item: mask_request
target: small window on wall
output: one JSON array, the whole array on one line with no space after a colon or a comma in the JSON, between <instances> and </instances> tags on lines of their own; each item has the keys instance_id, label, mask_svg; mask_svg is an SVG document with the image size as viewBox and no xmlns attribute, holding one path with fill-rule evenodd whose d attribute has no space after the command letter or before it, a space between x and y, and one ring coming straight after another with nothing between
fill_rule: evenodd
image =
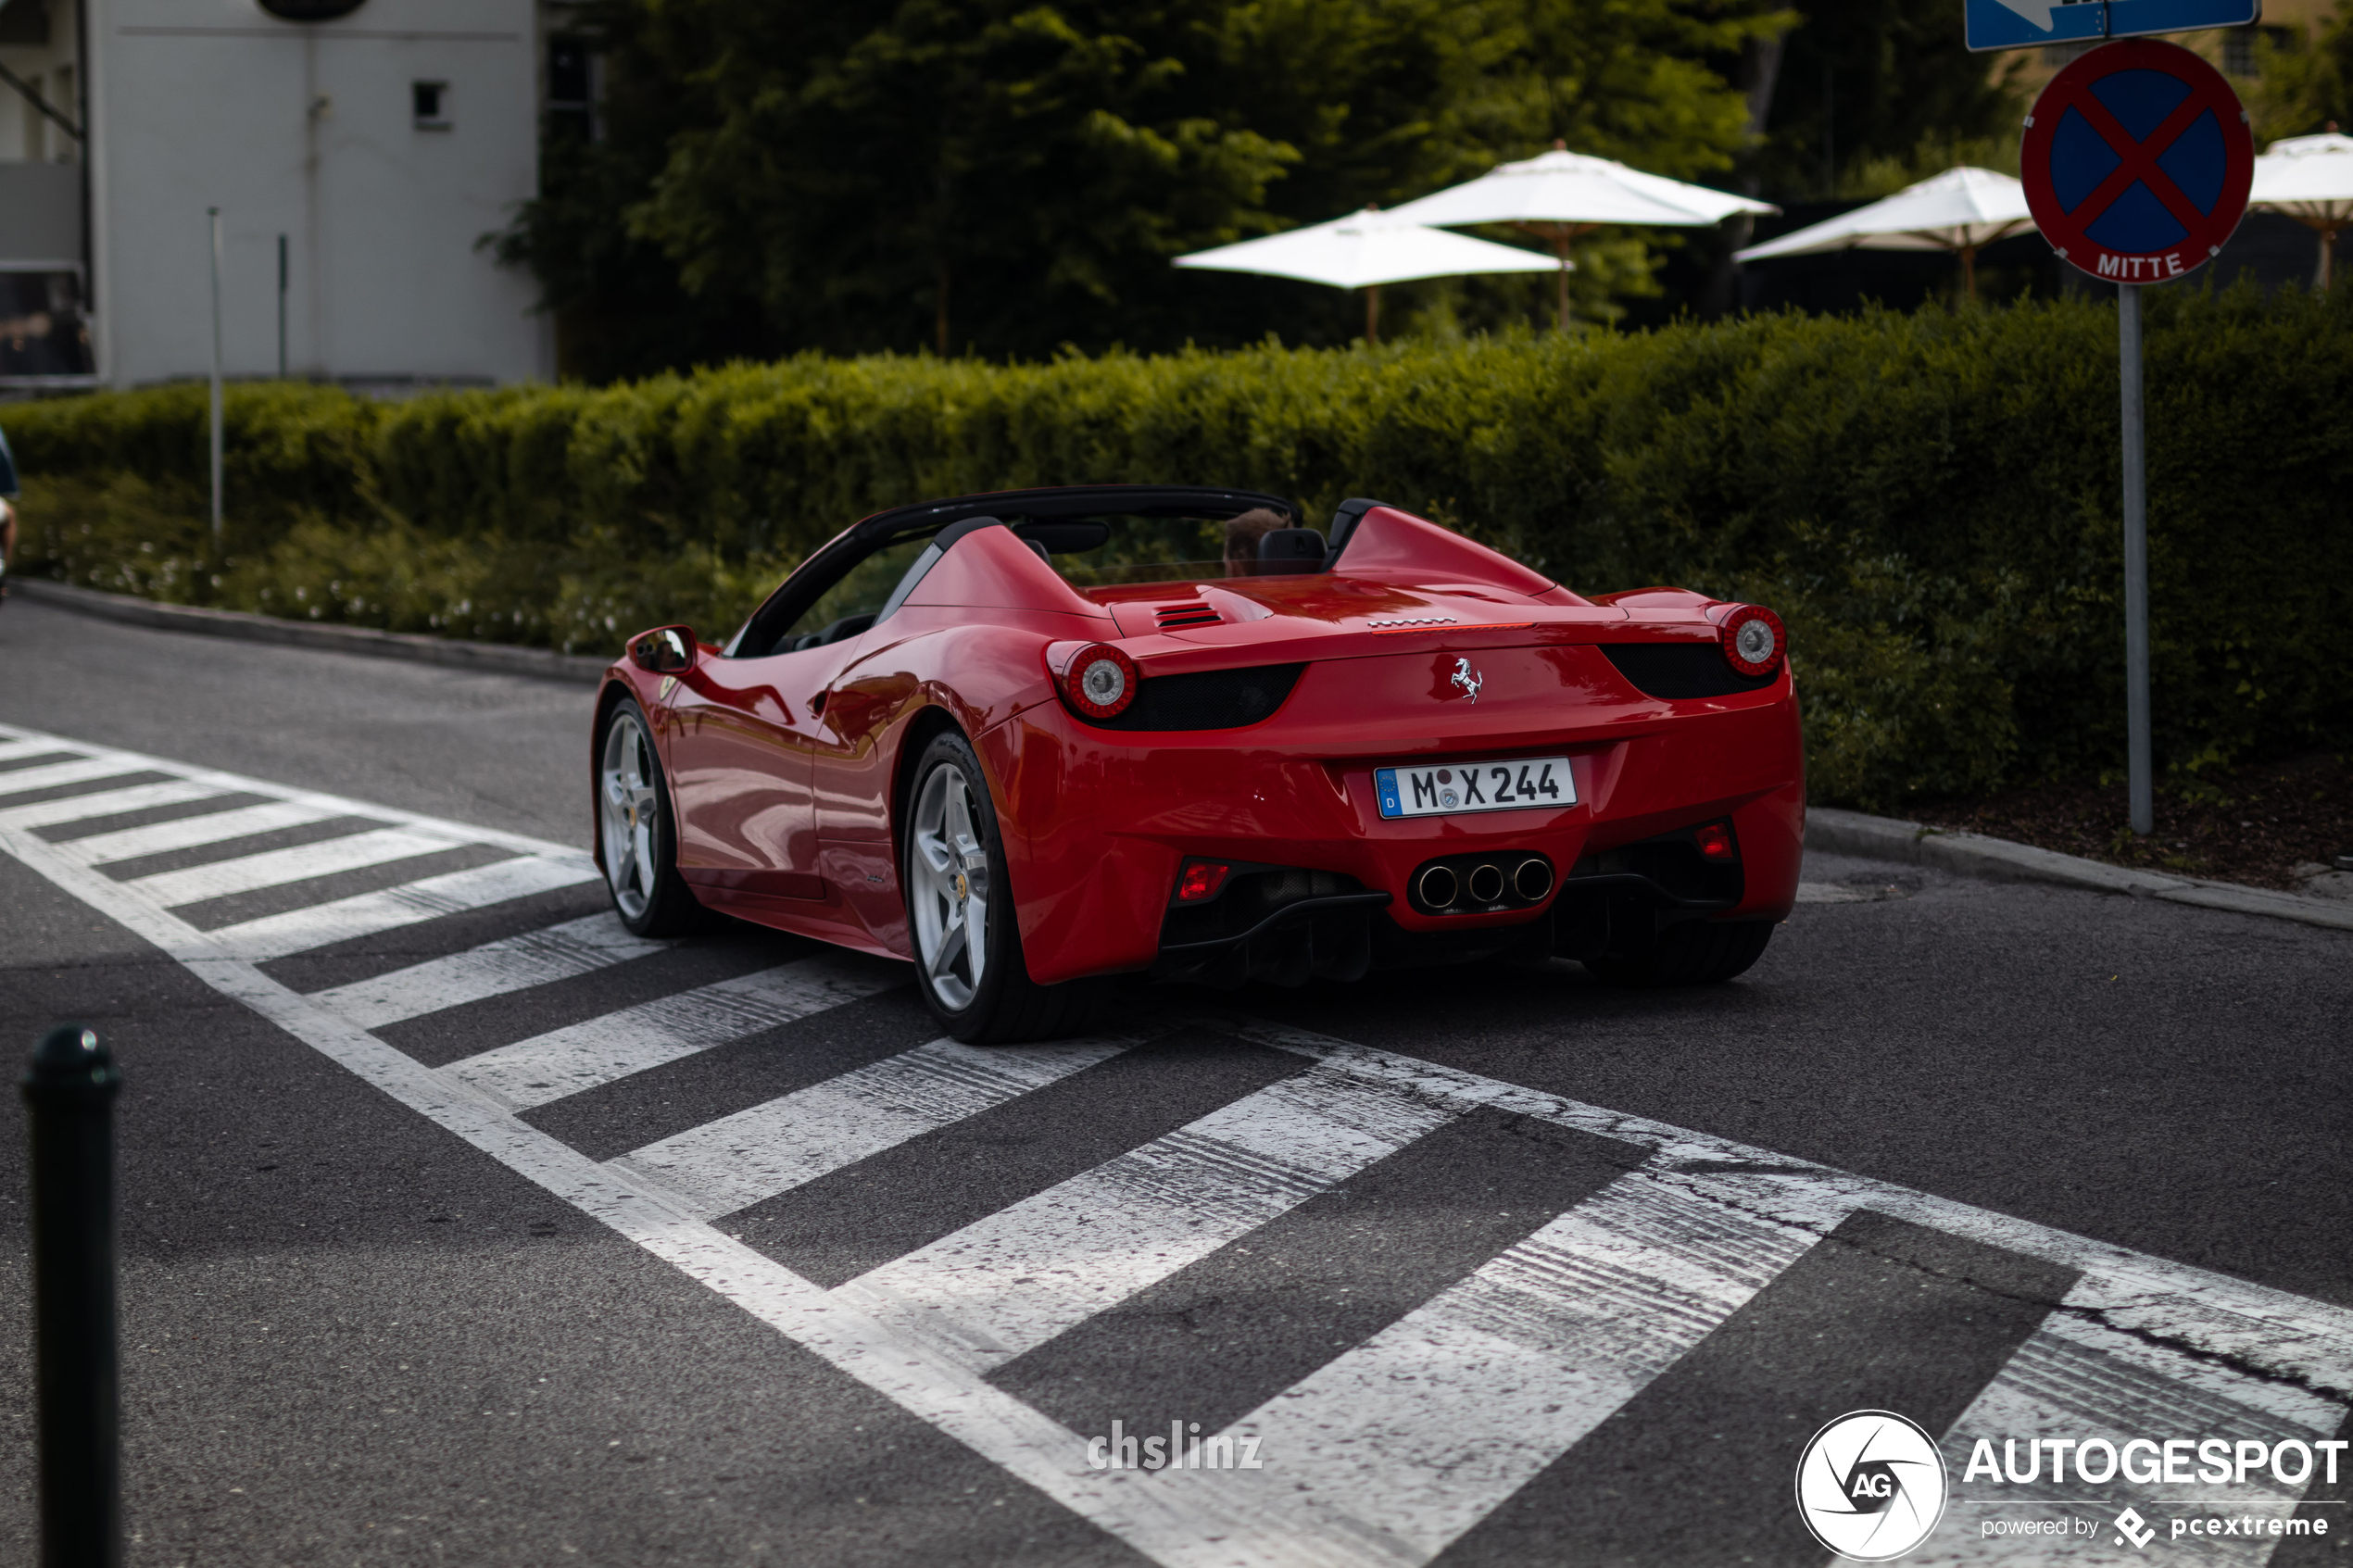
<instances>
[{"instance_id":1,"label":"small window on wall","mask_svg":"<svg viewBox=\"0 0 2353 1568\"><path fill-rule=\"evenodd\" d=\"M546 84L546 105L549 129L559 135L595 137L595 56L584 40L558 36L549 41Z\"/></svg>"},{"instance_id":2,"label":"small window on wall","mask_svg":"<svg viewBox=\"0 0 2353 1568\"><path fill-rule=\"evenodd\" d=\"M412 82L412 121L416 129L439 131L451 129L448 107L449 91L447 82L420 81Z\"/></svg>"},{"instance_id":3,"label":"small window on wall","mask_svg":"<svg viewBox=\"0 0 2353 1568\"><path fill-rule=\"evenodd\" d=\"M94 367L89 332L82 307L80 278L75 272L0 270L0 385L25 377L88 376Z\"/></svg>"},{"instance_id":4,"label":"small window on wall","mask_svg":"<svg viewBox=\"0 0 2353 1568\"><path fill-rule=\"evenodd\" d=\"M2228 30L2223 34L2223 68L2227 74L2246 77L2259 76L2261 67L2260 42L2268 41L2277 48L2293 48L2296 36L2291 29L2272 26L2249 27Z\"/></svg>"},{"instance_id":5,"label":"small window on wall","mask_svg":"<svg viewBox=\"0 0 2353 1568\"><path fill-rule=\"evenodd\" d=\"M559 36L549 41L547 81L547 101L550 108L586 110L592 102L592 55L586 44L581 39Z\"/></svg>"}]
</instances>

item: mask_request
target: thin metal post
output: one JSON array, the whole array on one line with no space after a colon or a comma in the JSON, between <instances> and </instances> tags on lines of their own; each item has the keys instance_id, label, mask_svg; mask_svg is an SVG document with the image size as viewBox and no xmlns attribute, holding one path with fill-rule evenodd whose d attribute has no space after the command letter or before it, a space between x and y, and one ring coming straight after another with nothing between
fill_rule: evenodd
<instances>
[{"instance_id":1,"label":"thin metal post","mask_svg":"<svg viewBox=\"0 0 2353 1568\"><path fill-rule=\"evenodd\" d=\"M219 569L223 558L223 423L221 305L220 301L221 244L220 208L208 207L210 231L211 264L211 344L209 414L210 521L214 568Z\"/></svg>"},{"instance_id":2,"label":"thin metal post","mask_svg":"<svg viewBox=\"0 0 2353 1568\"><path fill-rule=\"evenodd\" d=\"M107 1048L94 1031L65 1024L47 1033L35 1048L20 1085L28 1111L42 1568L118 1568L121 1561L119 1449L119 1379L116 1298L113 1107L120 1081Z\"/></svg>"},{"instance_id":3,"label":"thin metal post","mask_svg":"<svg viewBox=\"0 0 2353 1568\"><path fill-rule=\"evenodd\" d=\"M2150 719L2150 656L2146 536L2145 458L2143 383L2143 345L2141 285L2119 284L2122 442L2123 553L2126 627L2126 675L2130 821L2133 833L2147 836L2154 829Z\"/></svg>"},{"instance_id":4,"label":"thin metal post","mask_svg":"<svg viewBox=\"0 0 2353 1568\"><path fill-rule=\"evenodd\" d=\"M277 377L283 381L287 376L287 312L289 283L288 235L282 233L277 236L278 283L277 303Z\"/></svg>"}]
</instances>

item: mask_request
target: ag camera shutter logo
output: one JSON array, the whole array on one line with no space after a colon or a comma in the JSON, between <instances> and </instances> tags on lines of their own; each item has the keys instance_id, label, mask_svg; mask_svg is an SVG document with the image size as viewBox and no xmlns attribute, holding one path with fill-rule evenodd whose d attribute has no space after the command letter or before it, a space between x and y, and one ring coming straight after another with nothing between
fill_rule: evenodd
<instances>
[{"instance_id":1,"label":"ag camera shutter logo","mask_svg":"<svg viewBox=\"0 0 2353 1568\"><path fill-rule=\"evenodd\" d=\"M1939 1522L1947 1499L1947 1474L1934 1440L1913 1421L1887 1411L1860 1411L1836 1418L1816 1433L1802 1453L1796 1474L1796 1498L1801 1516L1815 1539L1836 1555L1856 1562L1880 1562L1901 1557L1925 1540Z\"/></svg>"}]
</instances>

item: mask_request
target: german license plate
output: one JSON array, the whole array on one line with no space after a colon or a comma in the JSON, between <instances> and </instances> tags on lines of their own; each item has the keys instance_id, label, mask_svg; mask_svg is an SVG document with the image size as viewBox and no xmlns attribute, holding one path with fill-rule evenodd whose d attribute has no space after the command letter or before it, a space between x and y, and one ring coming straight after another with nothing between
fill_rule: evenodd
<instances>
[{"instance_id":1,"label":"german license plate","mask_svg":"<svg viewBox=\"0 0 2353 1568\"><path fill-rule=\"evenodd\" d=\"M1569 760L1566 756L1376 769L1374 776L1380 814L1385 820L1507 809L1569 807L1578 804Z\"/></svg>"}]
</instances>

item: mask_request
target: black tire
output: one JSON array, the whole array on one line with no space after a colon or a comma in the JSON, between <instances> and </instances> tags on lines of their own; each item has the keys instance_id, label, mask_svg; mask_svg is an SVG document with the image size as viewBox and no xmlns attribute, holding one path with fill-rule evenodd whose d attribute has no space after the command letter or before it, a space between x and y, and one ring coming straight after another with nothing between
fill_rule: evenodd
<instances>
[{"instance_id":1,"label":"black tire","mask_svg":"<svg viewBox=\"0 0 2353 1568\"><path fill-rule=\"evenodd\" d=\"M1010 1044L1063 1037L1082 1032L1092 1022L1108 986L1094 979L1042 986L1032 980L1026 966L997 812L976 754L962 734L950 730L930 740L914 766L900 829L900 863L918 994L948 1035L972 1045ZM977 982L969 964L971 916L975 890L981 913ZM950 826L960 799L968 834ZM986 884L970 875L985 858Z\"/></svg>"},{"instance_id":2,"label":"black tire","mask_svg":"<svg viewBox=\"0 0 2353 1568\"><path fill-rule=\"evenodd\" d=\"M1602 958L1582 960L1587 971L1604 985L1635 987L1690 985L1728 982L1748 970L1765 951L1774 929L1773 922L1748 921L1730 922L1689 922L1659 932L1652 955L1637 960Z\"/></svg>"},{"instance_id":3,"label":"black tire","mask_svg":"<svg viewBox=\"0 0 2353 1568\"><path fill-rule=\"evenodd\" d=\"M655 938L677 936L710 928L720 921L698 901L676 870L675 815L648 720L635 699L623 697L608 710L599 723L592 754L592 791L598 826L598 856L617 916L633 935ZM630 798L623 802L612 791L620 782Z\"/></svg>"}]
</instances>

